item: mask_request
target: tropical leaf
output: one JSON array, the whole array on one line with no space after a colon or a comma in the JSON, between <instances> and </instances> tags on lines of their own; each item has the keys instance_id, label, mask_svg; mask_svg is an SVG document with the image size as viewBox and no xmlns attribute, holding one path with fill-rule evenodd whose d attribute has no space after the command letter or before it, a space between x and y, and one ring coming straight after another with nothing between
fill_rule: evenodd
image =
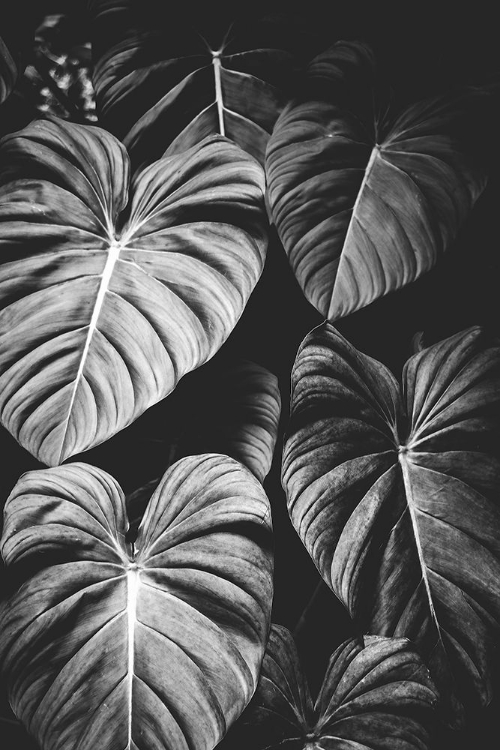
<instances>
[{"instance_id":1,"label":"tropical leaf","mask_svg":"<svg viewBox=\"0 0 500 750\"><path fill-rule=\"evenodd\" d=\"M366 636L363 644L354 638L344 642L332 655L314 708L292 636L285 627L273 625L265 655L257 691L247 710L229 734L224 747L238 747L259 750L279 748L321 750L425 750L430 747L431 730L437 694L427 669L407 639Z\"/></svg>"},{"instance_id":2,"label":"tropical leaf","mask_svg":"<svg viewBox=\"0 0 500 750\"><path fill-rule=\"evenodd\" d=\"M417 643L428 661L433 677L457 723L462 719L462 708L488 703L491 698L491 654L498 637L500 618L500 464L499 459L500 345L475 327L411 356L403 372L403 393L386 366L358 352L328 323L311 332L301 346L293 371L291 422L283 457L283 477L291 520L325 581L349 609L362 631L387 636L408 637Z\"/></svg>"},{"instance_id":3,"label":"tropical leaf","mask_svg":"<svg viewBox=\"0 0 500 750\"><path fill-rule=\"evenodd\" d=\"M18 73L18 69L16 63L11 54L4 40L0 37L0 105L8 97L14 87Z\"/></svg>"},{"instance_id":4,"label":"tropical leaf","mask_svg":"<svg viewBox=\"0 0 500 750\"><path fill-rule=\"evenodd\" d=\"M165 444L165 468L179 458L201 453L214 452L230 456L246 466L260 482L264 481L271 468L277 436L281 405L280 395L277 378L265 368L249 360L240 360L224 368L214 367L209 374L204 367L203 380L205 387L195 393L189 392L190 405L184 403L182 426L182 432ZM159 476L127 495L126 504L132 534L138 527L152 492L161 481Z\"/></svg>"},{"instance_id":5,"label":"tropical leaf","mask_svg":"<svg viewBox=\"0 0 500 750\"><path fill-rule=\"evenodd\" d=\"M256 22L252 19L226 26L222 39L208 40L197 30L165 13L161 3L138 4L135 0L95 0L91 4L94 34L94 47L98 56L93 79L100 122L126 143L134 165L147 164L161 156L186 150L208 135L219 134L227 136L263 163L266 144L275 122L288 97L284 91L294 70L293 57L290 51L280 47L283 40L283 23L264 20Z\"/></svg>"},{"instance_id":6,"label":"tropical leaf","mask_svg":"<svg viewBox=\"0 0 500 750\"><path fill-rule=\"evenodd\" d=\"M1 660L13 710L44 750L67 748L131 748L212 749L244 708L255 689L269 629L272 592L272 568L270 507L261 486L249 472L227 456L211 454L181 460L169 469L152 497L134 550L124 542L127 526L123 493L113 478L104 471L82 463L27 473L21 478L7 501L2 553L13 579L20 584L1 609Z\"/></svg>"},{"instance_id":7,"label":"tropical leaf","mask_svg":"<svg viewBox=\"0 0 500 750\"><path fill-rule=\"evenodd\" d=\"M0 412L2 422L23 446L50 466L104 441L170 392L182 376L211 357L223 343L238 320L263 268L267 238L261 169L254 160L222 136L208 139L184 154L158 161L134 178L128 199L129 162L123 147L113 136L98 128L55 121L39 121L3 139L0 151L4 164L0 186L0 244L3 252L0 276Z\"/></svg>"},{"instance_id":8,"label":"tropical leaf","mask_svg":"<svg viewBox=\"0 0 500 750\"><path fill-rule=\"evenodd\" d=\"M311 62L303 96L288 105L280 116L268 145L266 163L271 213L297 279L308 300L329 320L338 319L409 283L431 269L451 243L486 184L486 176L472 155L466 117L473 109L480 92L457 94L418 103L394 116L390 113L370 49L358 42L340 42Z\"/></svg>"}]
</instances>

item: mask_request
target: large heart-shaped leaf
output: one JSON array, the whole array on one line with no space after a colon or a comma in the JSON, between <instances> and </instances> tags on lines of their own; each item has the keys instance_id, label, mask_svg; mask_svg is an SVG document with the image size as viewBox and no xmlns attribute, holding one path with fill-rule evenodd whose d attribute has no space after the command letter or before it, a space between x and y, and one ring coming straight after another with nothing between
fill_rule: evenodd
<instances>
[{"instance_id":1,"label":"large heart-shaped leaf","mask_svg":"<svg viewBox=\"0 0 500 750\"><path fill-rule=\"evenodd\" d=\"M491 648L497 641L500 622L500 463L499 459L500 347L477 328L460 333L413 356L406 364L403 376L403 394L391 373L380 363L358 352L327 323L310 333L301 346L294 366L291 421L283 458L283 478L292 522L326 582L346 605L364 632L408 637L417 642L427 658L437 684L459 720L462 705L485 704L491 699Z\"/></svg>"},{"instance_id":2,"label":"large heart-shaped leaf","mask_svg":"<svg viewBox=\"0 0 500 750\"><path fill-rule=\"evenodd\" d=\"M267 240L262 171L257 162L221 136L208 139L184 154L158 161L134 178L128 208L128 158L121 143L101 129L55 121L39 121L4 139L0 151L4 164L0 189L0 244L2 251L0 274L0 411L2 421L19 442L42 461L51 465L100 443L133 421L139 414L172 391L181 376L208 360L230 335L262 270Z\"/></svg>"},{"instance_id":3,"label":"large heart-shaped leaf","mask_svg":"<svg viewBox=\"0 0 500 750\"><path fill-rule=\"evenodd\" d=\"M486 185L486 177L469 152L465 113L473 108L478 92L418 103L393 117L388 115L383 96L378 98L379 85L371 51L361 43L341 42L311 62L304 96L291 104L282 112L268 145L266 162L271 212L295 274L308 300L327 318L333 321L373 302L377 298L408 284L430 269L455 238L457 231Z\"/></svg>"},{"instance_id":4,"label":"large heart-shaped leaf","mask_svg":"<svg viewBox=\"0 0 500 750\"><path fill-rule=\"evenodd\" d=\"M270 506L260 484L248 471L226 456L209 454L183 459L169 469L151 499L137 541L135 555L124 542L127 526L123 494L113 478L103 471L81 463L24 474L7 501L2 553L14 577L21 576L21 585L1 607L1 660L14 711L44 750L102 748L194 750L213 748L249 701L255 689L269 629L272 593L272 570Z\"/></svg>"},{"instance_id":5,"label":"large heart-shaped leaf","mask_svg":"<svg viewBox=\"0 0 500 750\"><path fill-rule=\"evenodd\" d=\"M318 697L313 708L308 685L302 670L293 638L285 627L273 625L263 663L257 691L246 712L230 733L224 746L260 750L277 748L319 750L425 750L430 747L431 726L437 694L427 669L407 639L366 636L363 644L355 639L345 641L331 656Z\"/></svg>"},{"instance_id":6,"label":"large heart-shaped leaf","mask_svg":"<svg viewBox=\"0 0 500 750\"><path fill-rule=\"evenodd\" d=\"M183 401L182 431L165 443L165 467L179 458L199 453L216 452L228 455L245 465L262 483L270 470L276 442L281 408L281 401L277 378L265 368L249 360L242 360L225 367L221 372L220 366L212 368L212 372L207 372L208 364L204 369L203 375L204 389L193 393L191 389L186 397L190 400L189 405ZM161 481L159 476L130 493L126 498L127 510L132 533L139 525L152 492ZM164 420L160 414L160 423Z\"/></svg>"},{"instance_id":7,"label":"large heart-shaped leaf","mask_svg":"<svg viewBox=\"0 0 500 750\"><path fill-rule=\"evenodd\" d=\"M275 122L287 99L283 91L294 68L292 53L279 47L283 37L282 24L248 19L243 23L227 24L224 37L216 42L205 39L201 33L166 14L162 5L138 3L134 0L95 0L91 5L93 13L94 50L98 50L94 79L100 121L125 142L135 165L149 163L163 154L167 148L169 154L185 150L210 134L225 134L263 163L267 141Z\"/></svg>"}]
</instances>

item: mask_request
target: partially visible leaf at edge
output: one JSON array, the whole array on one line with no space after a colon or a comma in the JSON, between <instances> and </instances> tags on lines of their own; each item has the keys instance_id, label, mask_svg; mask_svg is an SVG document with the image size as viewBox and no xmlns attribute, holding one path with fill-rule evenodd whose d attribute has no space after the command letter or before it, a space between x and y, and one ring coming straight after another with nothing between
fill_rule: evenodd
<instances>
[{"instance_id":1,"label":"partially visible leaf at edge","mask_svg":"<svg viewBox=\"0 0 500 750\"><path fill-rule=\"evenodd\" d=\"M300 750L347 750L354 747L358 750L427 750L431 745L433 714L438 698L428 671L408 639L366 636L363 643L353 638L344 642L331 656L321 688L314 707L293 639L288 630L281 626L273 625L265 654L257 691L246 711L230 732L221 749L239 748L257 750L281 748Z\"/></svg>"},{"instance_id":2,"label":"partially visible leaf at edge","mask_svg":"<svg viewBox=\"0 0 500 750\"><path fill-rule=\"evenodd\" d=\"M99 469L80 463L24 474L7 500L2 552L14 581L18 575L20 586L0 608L2 668L13 710L44 750L71 747L80 750L122 748L168 747L172 750L211 750L247 704L254 691L269 629L272 594L271 525L269 503L260 485L248 471L227 457L211 454L181 460L169 469L152 497L134 551L124 542L127 526L123 494L112 476Z\"/></svg>"}]
</instances>

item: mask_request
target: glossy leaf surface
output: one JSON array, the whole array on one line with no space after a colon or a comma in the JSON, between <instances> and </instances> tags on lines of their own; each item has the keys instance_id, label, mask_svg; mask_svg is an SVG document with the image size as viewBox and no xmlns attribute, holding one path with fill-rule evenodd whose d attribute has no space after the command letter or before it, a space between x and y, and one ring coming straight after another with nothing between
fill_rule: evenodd
<instances>
[{"instance_id":1,"label":"glossy leaf surface","mask_svg":"<svg viewBox=\"0 0 500 750\"><path fill-rule=\"evenodd\" d=\"M256 693L246 712L228 736L227 748L240 747L255 750L282 748L290 750L425 750L430 747L430 731L437 694L428 671L408 640L367 636L363 645L354 639L346 641L331 656L321 688L314 707L293 639L286 628L273 624Z\"/></svg>"},{"instance_id":2,"label":"glossy leaf surface","mask_svg":"<svg viewBox=\"0 0 500 750\"><path fill-rule=\"evenodd\" d=\"M261 486L248 471L228 457L210 454L181 460L169 469L152 497L138 537L135 554L124 542L127 525L123 494L111 475L81 463L24 474L7 500L2 554L14 578L20 569L21 584L1 608L1 660L13 710L44 750L102 748L194 750L213 747L241 712L254 692L269 629L272 592L272 570L270 508Z\"/></svg>"},{"instance_id":3,"label":"glossy leaf surface","mask_svg":"<svg viewBox=\"0 0 500 750\"><path fill-rule=\"evenodd\" d=\"M461 719L462 707L488 703L491 697L491 660L500 622L500 514L497 497L500 487L499 439L500 355L499 344L475 327L413 355L404 368L402 392L394 377L382 364L358 352L328 323L309 333L299 351L293 373L291 422L283 458L283 478L291 520L322 576L357 620L362 632L408 637L417 643L427 659L434 678L457 721Z\"/></svg>"},{"instance_id":4,"label":"glossy leaf surface","mask_svg":"<svg viewBox=\"0 0 500 750\"><path fill-rule=\"evenodd\" d=\"M289 104L278 120L267 150L266 164L271 213L297 279L308 300L329 320L338 319L409 283L432 268L442 253L449 247L486 183L486 176L469 151L471 136L465 130L477 93L419 102L396 115L389 113L370 50L360 43L340 42L311 62L303 98Z\"/></svg>"},{"instance_id":5,"label":"glossy leaf surface","mask_svg":"<svg viewBox=\"0 0 500 750\"><path fill-rule=\"evenodd\" d=\"M227 24L223 38L215 42L205 39L200 32L161 10L152 3L145 7L132 0L96 0L92 3L94 38L94 46L100 53L95 66L94 83L101 122L125 142L135 165L149 163L164 153L177 153L191 147L208 135L219 134L227 136L263 163L266 144L275 122L287 99L282 90L293 70L293 58L290 52L279 47L282 36L279 23L255 23L251 18L240 24Z\"/></svg>"},{"instance_id":6,"label":"glossy leaf surface","mask_svg":"<svg viewBox=\"0 0 500 750\"><path fill-rule=\"evenodd\" d=\"M39 121L4 139L0 151L4 166L0 186L0 246L3 254L0 269L0 412L2 422L23 446L50 466L106 440L171 391L183 375L209 359L223 343L238 320L263 268L267 239L262 170L253 159L224 138L209 139L184 154L160 160L136 176L129 189L129 161L123 146L111 135L98 128L55 121Z\"/></svg>"}]
</instances>

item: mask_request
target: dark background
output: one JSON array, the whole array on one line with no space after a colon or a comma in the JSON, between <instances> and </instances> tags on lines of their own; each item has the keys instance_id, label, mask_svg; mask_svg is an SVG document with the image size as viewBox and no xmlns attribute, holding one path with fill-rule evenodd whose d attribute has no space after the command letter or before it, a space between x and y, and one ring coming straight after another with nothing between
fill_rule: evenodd
<instances>
[{"instance_id":1,"label":"dark background","mask_svg":"<svg viewBox=\"0 0 500 750\"><path fill-rule=\"evenodd\" d=\"M290 371L299 343L312 327L321 322L321 317L304 298L290 270L283 249L273 233L264 272L236 329L211 363L186 376L173 394L143 415L139 420L107 443L75 459L97 464L118 478L126 493L165 471L169 442L181 423L204 398L209 399L219 372L239 356L256 361L278 375L283 403L282 423L273 465L265 484L272 506L275 532L275 580L274 621L295 630L298 646L313 692L318 689L330 652L353 632L347 613L322 581L289 522L279 476L281 447L287 417ZM461 84L484 85L494 93L500 81L500 45L495 3L433 4L409 3L309 2L293 8L308 40L301 52L306 58L340 39L359 39L370 43L393 88L396 100L403 104L452 89ZM415 334L422 334L425 346L477 323L498 330L499 238L500 197L498 140L500 119L494 106L486 115L479 111L476 124L479 151L490 165L490 181L454 245L430 274L337 323L337 327L355 346L389 366L398 377L405 361L412 353ZM29 59L30 35L47 14L67 13L65 33L69 47L81 45L90 38L84 2L46 1L2 9L0 32L26 49ZM288 4L254 3L245 10L235 4L194 3L183 0L179 10L173 2L164 5L174 24L183 15L194 20L201 31L217 35L228 22L247 13L291 12ZM439 727L434 747L440 750L469 748L473 742L485 750L498 746L500 699L471 717L468 729L458 733ZM0 503L4 501L22 472L40 466L2 429L0 433ZM0 747L32 748L23 729L13 723L0 721ZM21 127L30 116L30 106L21 104L15 112L0 110L0 132L8 132L13 123ZM0 714L14 722L4 698Z\"/></svg>"}]
</instances>

